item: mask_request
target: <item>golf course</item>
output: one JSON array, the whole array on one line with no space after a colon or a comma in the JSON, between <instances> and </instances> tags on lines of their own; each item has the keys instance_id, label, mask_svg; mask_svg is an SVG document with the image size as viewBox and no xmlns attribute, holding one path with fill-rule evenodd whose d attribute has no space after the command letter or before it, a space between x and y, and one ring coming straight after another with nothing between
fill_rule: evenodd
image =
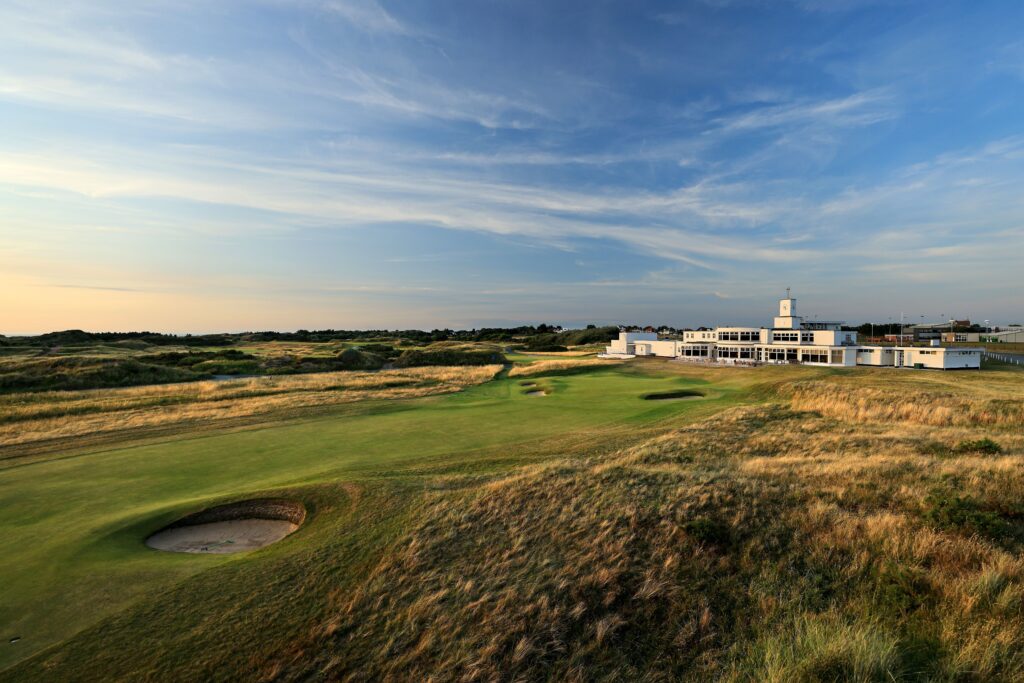
<instances>
[{"instance_id":1,"label":"golf course","mask_svg":"<svg viewBox=\"0 0 1024 683\"><path fill-rule=\"evenodd\" d=\"M5 586L0 613L6 639L21 638L1 651L4 666L49 647L126 609L151 609L150 601L177 586L220 573L235 563L279 562L318 548L338 525L370 511L354 509L353 495L387 504L395 516L407 513L416 500L446 481L486 479L535 460L551 458L553 448L570 454L584 445L601 448L631 432L697 411L709 412L735 400L736 388L718 387L704 404L654 404L640 400L643 393L693 384L695 380L614 371L540 379L549 390L541 401L529 397L516 379L499 379L454 395L360 406L359 415L342 414L220 434L189 435L148 445L71 455L59 454L27 464L9 463L0 476L1 517L6 533L0 541L0 582ZM242 559L157 553L143 545L147 534L186 513L228 500L270 494L301 499L314 514L298 535L260 555ZM329 571L336 572L357 558L346 552Z\"/></svg>"},{"instance_id":2,"label":"golf course","mask_svg":"<svg viewBox=\"0 0 1024 683\"><path fill-rule=\"evenodd\" d=\"M916 375L866 370L854 373L814 368L705 368L661 361L623 363L536 356L516 358L513 366L489 366L434 395L329 402L306 416L272 412L227 423L172 422L145 436L118 432L82 448L9 448L0 464L1 680L127 680L456 679L537 678L630 680L637 676L763 680L813 679L834 669L865 681L887 672L904 679L979 671L1008 680L1024 670L1018 651L1024 594L1018 495L1022 489L1021 371L998 367L970 377ZM146 546L148 537L183 518L228 503L253 499L289 501L304 512L278 541L247 553L165 552ZM903 381L920 411L893 420L870 411L909 399L892 388ZM964 398L978 414L934 426L927 416ZM993 399L1000 414L980 417ZM858 410L844 413L843 396Z\"/></svg>"}]
</instances>

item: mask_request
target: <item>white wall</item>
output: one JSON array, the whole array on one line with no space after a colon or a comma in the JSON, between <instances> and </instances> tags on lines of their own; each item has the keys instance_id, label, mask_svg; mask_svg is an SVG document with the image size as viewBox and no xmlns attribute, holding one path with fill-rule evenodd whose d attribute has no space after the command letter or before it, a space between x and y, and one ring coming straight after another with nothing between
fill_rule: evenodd
<instances>
[{"instance_id":1,"label":"white wall","mask_svg":"<svg viewBox=\"0 0 1024 683\"><path fill-rule=\"evenodd\" d=\"M894 366L895 350L891 347L884 347L874 346L872 347L858 347L856 356L858 365L883 366Z\"/></svg>"},{"instance_id":2,"label":"white wall","mask_svg":"<svg viewBox=\"0 0 1024 683\"><path fill-rule=\"evenodd\" d=\"M713 330L708 331L684 331L683 336L684 343L693 343L712 342L717 340L717 333Z\"/></svg>"}]
</instances>

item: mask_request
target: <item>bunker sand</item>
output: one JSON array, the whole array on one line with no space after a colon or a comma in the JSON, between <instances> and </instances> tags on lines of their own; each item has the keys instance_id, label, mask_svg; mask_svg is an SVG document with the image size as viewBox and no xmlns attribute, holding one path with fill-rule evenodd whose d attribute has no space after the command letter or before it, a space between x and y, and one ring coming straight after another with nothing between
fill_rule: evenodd
<instances>
[{"instance_id":1,"label":"bunker sand","mask_svg":"<svg viewBox=\"0 0 1024 683\"><path fill-rule=\"evenodd\" d=\"M186 553L230 554L254 550L278 542L299 528L298 524L285 520L259 519L242 519L168 528L155 533L146 540L146 545L157 550Z\"/></svg>"}]
</instances>

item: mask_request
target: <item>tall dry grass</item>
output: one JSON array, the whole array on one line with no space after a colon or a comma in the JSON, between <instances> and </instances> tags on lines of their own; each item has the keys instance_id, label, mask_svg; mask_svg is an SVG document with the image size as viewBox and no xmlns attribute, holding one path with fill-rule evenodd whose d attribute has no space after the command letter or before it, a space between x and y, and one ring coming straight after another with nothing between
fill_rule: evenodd
<instances>
[{"instance_id":1,"label":"tall dry grass","mask_svg":"<svg viewBox=\"0 0 1024 683\"><path fill-rule=\"evenodd\" d=\"M997 396L980 394L970 385L943 391L931 391L915 386L903 387L899 384L886 388L852 386L822 381L796 383L789 391L792 407L797 410L815 411L837 419L855 421L908 422L934 426L957 425L987 425L1008 428L1024 428L1024 382L1019 386Z\"/></svg>"},{"instance_id":2,"label":"tall dry grass","mask_svg":"<svg viewBox=\"0 0 1024 683\"><path fill-rule=\"evenodd\" d=\"M778 405L742 406L609 454L529 466L504 479L458 494L439 495L358 588L333 595L330 613L271 667L285 679L386 680L727 680L731 681L1020 680L1024 677L1024 533L1017 520L1024 512L1024 433L996 431L1002 454L938 456L933 445L993 437L992 426L978 423L938 427L875 413L870 420L848 420Z\"/></svg>"},{"instance_id":3,"label":"tall dry grass","mask_svg":"<svg viewBox=\"0 0 1024 683\"><path fill-rule=\"evenodd\" d=\"M327 406L366 400L411 398L452 392L493 379L501 365L470 367L429 367L373 372L341 372L197 382L101 390L10 394L0 396L0 447L28 444L37 441L183 424L208 423L305 408Z\"/></svg>"},{"instance_id":4,"label":"tall dry grass","mask_svg":"<svg viewBox=\"0 0 1024 683\"><path fill-rule=\"evenodd\" d=\"M553 357L560 357L573 358L578 357L593 356L600 351L593 349L571 349L566 351L538 351L518 350L517 353L527 356Z\"/></svg>"},{"instance_id":5,"label":"tall dry grass","mask_svg":"<svg viewBox=\"0 0 1024 683\"><path fill-rule=\"evenodd\" d=\"M621 361L598 359L560 359L556 360L535 361L527 365L517 365L510 370L509 377L534 376L544 374L569 372L586 368L619 363Z\"/></svg>"}]
</instances>

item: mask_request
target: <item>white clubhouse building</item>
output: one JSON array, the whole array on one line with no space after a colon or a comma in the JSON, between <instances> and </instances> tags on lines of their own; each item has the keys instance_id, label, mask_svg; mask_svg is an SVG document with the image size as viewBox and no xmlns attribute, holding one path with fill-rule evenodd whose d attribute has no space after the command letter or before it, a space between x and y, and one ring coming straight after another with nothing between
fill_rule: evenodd
<instances>
[{"instance_id":1,"label":"white clubhouse building","mask_svg":"<svg viewBox=\"0 0 1024 683\"><path fill-rule=\"evenodd\" d=\"M859 365L940 369L981 369L981 349L967 348L895 346L891 347L858 345L856 332L842 330L842 321L806 321L796 314L796 299L788 296L780 300L778 313L771 328L733 327L718 327L713 330L684 331L682 340L660 340L654 332L621 332L618 339L612 341L602 356L608 358L632 358L638 356L655 356L702 362L733 364L776 364L797 363L828 366L854 367Z\"/></svg>"}]
</instances>

